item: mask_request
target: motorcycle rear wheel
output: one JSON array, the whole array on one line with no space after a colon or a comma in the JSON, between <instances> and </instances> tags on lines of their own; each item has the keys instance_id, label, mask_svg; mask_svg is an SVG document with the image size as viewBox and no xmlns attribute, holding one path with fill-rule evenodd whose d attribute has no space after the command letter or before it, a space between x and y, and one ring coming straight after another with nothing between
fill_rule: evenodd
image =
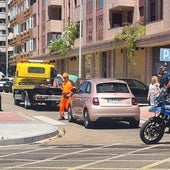
<instances>
[{"instance_id":1,"label":"motorcycle rear wheel","mask_svg":"<svg viewBox=\"0 0 170 170\"><path fill-rule=\"evenodd\" d=\"M146 144L155 144L159 142L162 138L164 134L165 128L165 126L163 122L160 118L156 119L150 119L145 122L140 129L140 137L142 141Z\"/></svg>"}]
</instances>

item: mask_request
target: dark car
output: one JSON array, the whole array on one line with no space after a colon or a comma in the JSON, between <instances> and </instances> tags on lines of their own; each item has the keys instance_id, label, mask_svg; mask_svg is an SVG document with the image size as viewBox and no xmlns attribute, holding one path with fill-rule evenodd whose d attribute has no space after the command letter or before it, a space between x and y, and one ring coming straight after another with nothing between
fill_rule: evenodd
<instances>
[{"instance_id":1,"label":"dark car","mask_svg":"<svg viewBox=\"0 0 170 170\"><path fill-rule=\"evenodd\" d=\"M119 78L119 79L124 81L127 82L127 83L129 86L132 92L136 98L139 104L140 103L148 103L147 99L148 91L149 87L147 85L140 81L132 78Z\"/></svg>"},{"instance_id":2,"label":"dark car","mask_svg":"<svg viewBox=\"0 0 170 170\"><path fill-rule=\"evenodd\" d=\"M12 89L13 81L14 80L10 79L9 80L5 82L3 88L4 92L9 93L9 92L12 93Z\"/></svg>"},{"instance_id":3,"label":"dark car","mask_svg":"<svg viewBox=\"0 0 170 170\"><path fill-rule=\"evenodd\" d=\"M10 81L11 81L11 78L5 77L3 78L1 78L0 81L0 92L3 92L4 90L4 84L5 84Z\"/></svg>"}]
</instances>

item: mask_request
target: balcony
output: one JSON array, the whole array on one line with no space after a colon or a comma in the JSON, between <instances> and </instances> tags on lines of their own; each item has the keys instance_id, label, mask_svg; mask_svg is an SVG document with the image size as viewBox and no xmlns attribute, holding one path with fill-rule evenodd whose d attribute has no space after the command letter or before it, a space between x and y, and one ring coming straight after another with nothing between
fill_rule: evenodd
<instances>
[{"instance_id":1,"label":"balcony","mask_svg":"<svg viewBox=\"0 0 170 170\"><path fill-rule=\"evenodd\" d=\"M63 26L62 21L58 20L49 20L47 23L47 32L62 32L63 30Z\"/></svg>"},{"instance_id":2,"label":"balcony","mask_svg":"<svg viewBox=\"0 0 170 170\"><path fill-rule=\"evenodd\" d=\"M6 34L0 34L0 41L6 41Z\"/></svg>"},{"instance_id":3,"label":"balcony","mask_svg":"<svg viewBox=\"0 0 170 170\"><path fill-rule=\"evenodd\" d=\"M62 0L56 0L58 1L54 0L47 0L49 1L45 1L47 2L47 6L53 6L54 4L54 6L58 5L61 6L62 4Z\"/></svg>"},{"instance_id":4,"label":"balcony","mask_svg":"<svg viewBox=\"0 0 170 170\"><path fill-rule=\"evenodd\" d=\"M6 19L6 13L2 12L0 12L0 18L2 19Z\"/></svg>"},{"instance_id":5,"label":"balcony","mask_svg":"<svg viewBox=\"0 0 170 170\"><path fill-rule=\"evenodd\" d=\"M146 24L146 35L150 35L160 33L165 32L170 30L169 27L170 29L170 22L168 22L165 20L159 20L159 21L148 23L150 24Z\"/></svg>"},{"instance_id":6,"label":"balcony","mask_svg":"<svg viewBox=\"0 0 170 170\"><path fill-rule=\"evenodd\" d=\"M6 2L3 1L2 3L0 0L0 7L2 7L6 8Z\"/></svg>"},{"instance_id":7,"label":"balcony","mask_svg":"<svg viewBox=\"0 0 170 170\"><path fill-rule=\"evenodd\" d=\"M5 53L6 51L6 46L1 46L0 49L1 53Z\"/></svg>"},{"instance_id":8,"label":"balcony","mask_svg":"<svg viewBox=\"0 0 170 170\"><path fill-rule=\"evenodd\" d=\"M17 4L17 0L11 0L9 4L8 2L9 9L10 8L15 5Z\"/></svg>"},{"instance_id":9,"label":"balcony","mask_svg":"<svg viewBox=\"0 0 170 170\"><path fill-rule=\"evenodd\" d=\"M122 10L135 7L135 1L137 0L112 0L112 6L111 4L110 9L118 10Z\"/></svg>"},{"instance_id":10,"label":"balcony","mask_svg":"<svg viewBox=\"0 0 170 170\"><path fill-rule=\"evenodd\" d=\"M115 36L121 32L122 31L122 27L118 27L116 28L108 29L108 32L107 30L105 40L113 40Z\"/></svg>"},{"instance_id":11,"label":"balcony","mask_svg":"<svg viewBox=\"0 0 170 170\"><path fill-rule=\"evenodd\" d=\"M23 42L24 42L28 39L29 39L33 38L33 31L31 28L30 30L22 32L22 34L20 34L20 41ZM17 42L17 44L18 44L18 43Z\"/></svg>"}]
</instances>

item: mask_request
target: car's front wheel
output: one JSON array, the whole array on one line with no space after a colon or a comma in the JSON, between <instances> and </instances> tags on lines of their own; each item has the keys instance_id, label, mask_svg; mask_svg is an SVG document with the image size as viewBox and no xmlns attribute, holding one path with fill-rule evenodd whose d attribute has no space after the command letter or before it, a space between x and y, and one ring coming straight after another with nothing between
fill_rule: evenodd
<instances>
[{"instance_id":1,"label":"car's front wheel","mask_svg":"<svg viewBox=\"0 0 170 170\"><path fill-rule=\"evenodd\" d=\"M93 127L93 123L90 119L89 115L88 110L85 110L84 113L84 124L85 128L92 128Z\"/></svg>"},{"instance_id":2,"label":"car's front wheel","mask_svg":"<svg viewBox=\"0 0 170 170\"><path fill-rule=\"evenodd\" d=\"M73 118L71 106L69 104L68 111L68 121L71 122L75 122L77 120Z\"/></svg>"}]
</instances>

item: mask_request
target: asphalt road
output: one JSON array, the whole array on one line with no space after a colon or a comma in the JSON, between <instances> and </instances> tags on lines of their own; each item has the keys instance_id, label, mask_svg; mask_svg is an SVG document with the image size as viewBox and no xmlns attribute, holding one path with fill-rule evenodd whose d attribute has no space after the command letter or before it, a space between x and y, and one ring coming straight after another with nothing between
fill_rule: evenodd
<instances>
[{"instance_id":1,"label":"asphalt road","mask_svg":"<svg viewBox=\"0 0 170 170\"><path fill-rule=\"evenodd\" d=\"M154 169L159 169L164 170L170 169L170 134L166 133L160 143L156 145L146 145L139 139L139 128L133 129L129 128L127 124L123 123L103 123L98 125L93 129L85 129L82 122L70 123L66 120L58 122L57 120L59 113L55 110L43 106L37 110L27 110L21 106L14 106L11 93L1 93L2 97L2 107L3 111L20 112L30 115L37 118L44 117L44 121L48 119L54 121L61 131L60 136L56 136L50 139L28 144L21 145L1 146L0 149L0 169L13 169L17 170L24 169L24 170L31 169L37 169L74 170L119 170Z\"/></svg>"}]
</instances>

